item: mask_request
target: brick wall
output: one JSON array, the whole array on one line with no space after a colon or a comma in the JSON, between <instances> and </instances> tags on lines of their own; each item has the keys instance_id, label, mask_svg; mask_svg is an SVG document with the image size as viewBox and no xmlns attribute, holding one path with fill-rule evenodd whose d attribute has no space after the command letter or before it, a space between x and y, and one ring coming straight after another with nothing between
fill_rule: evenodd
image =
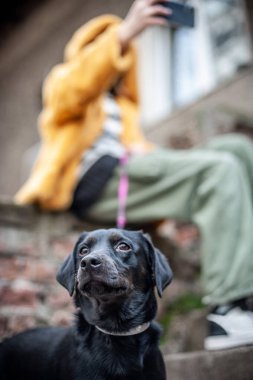
<instances>
[{"instance_id":1,"label":"brick wall","mask_svg":"<svg viewBox=\"0 0 253 380\"><path fill-rule=\"evenodd\" d=\"M0 337L2 338L16 332L36 326L51 325L64 325L69 324L72 318L74 309L67 291L55 281L55 274L60 264L71 251L81 230L86 228L70 215L58 215L42 214L31 208L20 208L8 203L1 203L0 218Z\"/></svg>"},{"instance_id":2,"label":"brick wall","mask_svg":"<svg viewBox=\"0 0 253 380\"><path fill-rule=\"evenodd\" d=\"M84 230L88 231L100 227L86 223L82 223L68 213L55 214L38 212L32 207L19 207L13 204L12 200L0 197L0 340L5 337L28 328L49 325L69 325L73 319L74 308L67 291L56 282L55 275L60 265L72 250L80 232ZM158 306L158 319L162 316L168 306L180 296L190 291L199 293L199 283L195 280L199 270L198 257L194 254L181 254L185 248L188 252L190 247L196 246L198 239L195 227L189 226L179 226L169 221L155 229L153 225L141 226L144 230L152 235L153 242L170 258L170 262L173 268L175 277L171 286L166 289L163 299ZM176 247L181 247L181 251L175 255ZM178 342L178 333L176 333Z\"/></svg>"}]
</instances>

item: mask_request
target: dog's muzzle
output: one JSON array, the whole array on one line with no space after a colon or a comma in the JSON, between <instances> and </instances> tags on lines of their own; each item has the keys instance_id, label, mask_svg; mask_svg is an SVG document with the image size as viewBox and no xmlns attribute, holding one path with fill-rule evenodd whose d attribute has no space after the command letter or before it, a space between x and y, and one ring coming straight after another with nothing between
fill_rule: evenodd
<instances>
[{"instance_id":1,"label":"dog's muzzle","mask_svg":"<svg viewBox=\"0 0 253 380\"><path fill-rule=\"evenodd\" d=\"M81 292L88 296L115 295L121 295L127 293L129 289L129 284L126 278L121 274L117 268L113 260L107 256L102 254L90 254L82 258L79 269L77 275L77 286Z\"/></svg>"}]
</instances>

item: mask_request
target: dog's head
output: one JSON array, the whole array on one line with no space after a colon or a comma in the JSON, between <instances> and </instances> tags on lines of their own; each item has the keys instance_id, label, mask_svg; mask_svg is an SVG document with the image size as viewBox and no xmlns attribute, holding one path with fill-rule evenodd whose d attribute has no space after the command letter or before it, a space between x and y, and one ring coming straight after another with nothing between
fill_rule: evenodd
<instances>
[{"instance_id":1,"label":"dog's head","mask_svg":"<svg viewBox=\"0 0 253 380\"><path fill-rule=\"evenodd\" d=\"M154 287L156 287L160 298L164 289L172 281L172 272L166 259L162 253L154 247L149 236L140 232L130 231L115 229L108 230L96 230L92 232L84 232L78 240L71 255L67 258L61 267L57 275L57 279L69 292L71 296L75 294L76 303L83 309L84 314L89 310L89 319L91 323L94 318L94 304L98 310L98 305L105 304L109 304L112 310L112 304L119 305L120 309L124 309L123 304L140 310L140 305L145 302L150 304L150 296L154 304ZM96 319L98 311L96 310Z\"/></svg>"}]
</instances>

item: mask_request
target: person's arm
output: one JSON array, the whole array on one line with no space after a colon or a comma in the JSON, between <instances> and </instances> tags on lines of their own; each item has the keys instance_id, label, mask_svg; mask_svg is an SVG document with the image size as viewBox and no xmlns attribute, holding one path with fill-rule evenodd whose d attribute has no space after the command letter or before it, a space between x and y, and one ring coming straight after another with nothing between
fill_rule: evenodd
<instances>
[{"instance_id":1,"label":"person's arm","mask_svg":"<svg viewBox=\"0 0 253 380\"><path fill-rule=\"evenodd\" d=\"M46 108L49 108L52 116L56 123L61 124L67 120L80 117L83 113L87 104L109 89L114 83L116 78L126 72L131 66L133 62L134 51L130 45L132 40L147 27L151 25L167 25L167 21L163 18L158 16L166 15L170 12L164 7L157 4L159 0L135 0L126 17L121 23L111 26L91 43L82 49L77 56L68 62L56 66L51 72L45 82L43 93L44 104Z\"/></svg>"},{"instance_id":2,"label":"person's arm","mask_svg":"<svg viewBox=\"0 0 253 380\"><path fill-rule=\"evenodd\" d=\"M169 3L169 0L135 0L132 5L127 15L119 27L118 34L123 53L128 47L130 42L136 37L144 30L148 27L154 25L167 26L168 22L165 18L160 16L167 16L171 14L171 10L163 6L162 3Z\"/></svg>"},{"instance_id":3,"label":"person's arm","mask_svg":"<svg viewBox=\"0 0 253 380\"><path fill-rule=\"evenodd\" d=\"M118 75L122 74L129 69L132 63L132 56L133 52L130 48L122 54L118 36L118 24L110 27L91 43L85 47L71 60L62 64L55 66L48 76L43 87L43 94L44 106L50 109L53 118L57 124L65 123L67 120L80 117L83 113L87 104L111 87Z\"/></svg>"}]
</instances>

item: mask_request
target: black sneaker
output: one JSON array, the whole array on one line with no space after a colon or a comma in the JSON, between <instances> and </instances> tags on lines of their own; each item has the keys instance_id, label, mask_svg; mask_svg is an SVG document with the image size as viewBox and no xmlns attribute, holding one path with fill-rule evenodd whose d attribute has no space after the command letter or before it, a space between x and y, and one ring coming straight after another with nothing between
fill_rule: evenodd
<instances>
[{"instance_id":1,"label":"black sneaker","mask_svg":"<svg viewBox=\"0 0 253 380\"><path fill-rule=\"evenodd\" d=\"M219 306L212 311L207 317L209 330L209 334L205 340L204 344L205 350L215 350L231 348L240 346L253 344L253 312L249 310L239 303L229 305Z\"/></svg>"}]
</instances>

